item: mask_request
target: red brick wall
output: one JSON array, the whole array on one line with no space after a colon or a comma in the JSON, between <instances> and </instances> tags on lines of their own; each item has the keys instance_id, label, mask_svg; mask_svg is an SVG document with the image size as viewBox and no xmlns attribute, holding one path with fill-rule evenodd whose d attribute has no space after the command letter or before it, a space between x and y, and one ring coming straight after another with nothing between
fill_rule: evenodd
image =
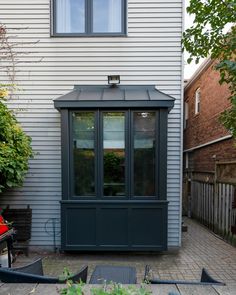
<instances>
[{"instance_id":1,"label":"red brick wall","mask_svg":"<svg viewBox=\"0 0 236 295\"><path fill-rule=\"evenodd\" d=\"M189 112L189 117L187 127L184 131L184 150L189 149L230 134L220 123L218 118L222 111L230 107L230 103L228 99L230 93L226 85L221 85L218 83L219 79L219 73L213 69L214 63L209 65L191 85L185 92L185 102L188 102ZM196 150L193 155L193 166L194 170L207 171L214 170L214 159L211 157L215 155L217 160L227 160L236 159L236 148L234 145L235 141L231 139ZM195 115L195 92L200 86L201 94L200 112Z\"/></svg>"},{"instance_id":2,"label":"red brick wall","mask_svg":"<svg viewBox=\"0 0 236 295\"><path fill-rule=\"evenodd\" d=\"M215 161L229 161L236 160L236 145L235 140L231 139L223 141L195 150L192 156L193 156L193 167L192 167L194 171L214 171L215 169Z\"/></svg>"},{"instance_id":3,"label":"red brick wall","mask_svg":"<svg viewBox=\"0 0 236 295\"><path fill-rule=\"evenodd\" d=\"M189 87L185 93L185 100L189 105L189 116L187 128L184 131L184 149L188 149L207 142L229 134L227 130L219 123L218 119L221 112L226 109L230 107L230 103L228 98L230 94L227 85L219 85L219 73L212 69L212 63L208 68L204 70L198 79ZM195 114L195 92L200 86L201 94L200 112L197 114Z\"/></svg>"}]
</instances>

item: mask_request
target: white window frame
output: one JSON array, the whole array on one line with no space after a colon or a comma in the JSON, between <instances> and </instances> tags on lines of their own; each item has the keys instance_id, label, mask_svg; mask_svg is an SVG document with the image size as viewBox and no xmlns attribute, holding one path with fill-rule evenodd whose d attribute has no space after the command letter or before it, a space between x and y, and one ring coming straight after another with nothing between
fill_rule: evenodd
<instances>
[{"instance_id":1,"label":"white window frame","mask_svg":"<svg viewBox=\"0 0 236 295\"><path fill-rule=\"evenodd\" d=\"M201 92L200 88L197 88L195 92L195 114L199 114L200 112L200 108L201 96Z\"/></svg>"},{"instance_id":2,"label":"white window frame","mask_svg":"<svg viewBox=\"0 0 236 295\"><path fill-rule=\"evenodd\" d=\"M187 151L185 154L185 169L189 169L189 154Z\"/></svg>"},{"instance_id":3,"label":"white window frame","mask_svg":"<svg viewBox=\"0 0 236 295\"><path fill-rule=\"evenodd\" d=\"M187 122L189 118L189 105L187 101L185 101L184 106L184 129L188 128L187 127Z\"/></svg>"}]
</instances>

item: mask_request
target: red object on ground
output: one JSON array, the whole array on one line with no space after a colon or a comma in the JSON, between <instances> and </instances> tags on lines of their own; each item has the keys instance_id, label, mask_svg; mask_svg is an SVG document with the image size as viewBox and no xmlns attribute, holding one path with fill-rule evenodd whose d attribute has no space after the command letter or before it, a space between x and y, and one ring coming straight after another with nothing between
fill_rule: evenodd
<instances>
[{"instance_id":1,"label":"red object on ground","mask_svg":"<svg viewBox=\"0 0 236 295\"><path fill-rule=\"evenodd\" d=\"M3 217L2 216L1 214L0 217L0 235L1 235L8 231L9 229L9 228L6 224L6 223Z\"/></svg>"}]
</instances>

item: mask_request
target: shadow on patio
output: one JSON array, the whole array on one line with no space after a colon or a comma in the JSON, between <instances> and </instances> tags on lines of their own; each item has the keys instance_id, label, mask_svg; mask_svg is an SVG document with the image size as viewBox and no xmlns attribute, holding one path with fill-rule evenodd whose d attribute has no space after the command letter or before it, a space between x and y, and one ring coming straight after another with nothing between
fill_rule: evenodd
<instances>
[{"instance_id":1,"label":"shadow on patio","mask_svg":"<svg viewBox=\"0 0 236 295\"><path fill-rule=\"evenodd\" d=\"M191 219L185 219L185 224L188 225L188 232L182 234L182 246L179 251L166 253L155 254L151 253L147 254L131 253L87 253L65 254L31 253L29 257L22 255L18 256L14 266L22 265L34 260L39 257L44 257L43 262L45 274L52 275L61 275L65 266L71 271L74 272L80 268L83 264L88 264L89 268L89 277L97 264L113 265L127 265L136 267L137 271L138 283L142 281L144 274L144 269L146 264L150 265L153 271L154 275L162 279L189 280L199 280L200 274L203 267L207 269L214 278L229 285L236 285L236 249L215 236L207 229Z\"/></svg>"}]
</instances>

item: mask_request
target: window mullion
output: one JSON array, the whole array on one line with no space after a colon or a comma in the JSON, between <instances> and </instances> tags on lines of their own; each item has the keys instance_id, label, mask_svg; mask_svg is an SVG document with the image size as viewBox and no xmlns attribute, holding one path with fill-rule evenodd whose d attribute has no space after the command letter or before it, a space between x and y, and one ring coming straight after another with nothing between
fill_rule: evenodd
<instances>
[{"instance_id":1,"label":"window mullion","mask_svg":"<svg viewBox=\"0 0 236 295\"><path fill-rule=\"evenodd\" d=\"M160 124L159 117L160 119L159 111L156 111L156 115L155 130L155 144L156 142L155 151L155 195L158 199L159 197L159 180L160 158L160 150L159 152L160 146L160 132L161 132L160 128Z\"/></svg>"},{"instance_id":2,"label":"window mullion","mask_svg":"<svg viewBox=\"0 0 236 295\"><path fill-rule=\"evenodd\" d=\"M92 30L93 14L93 0L87 0L86 3L86 31L87 35L91 35L92 34Z\"/></svg>"},{"instance_id":3,"label":"window mullion","mask_svg":"<svg viewBox=\"0 0 236 295\"><path fill-rule=\"evenodd\" d=\"M100 199L103 197L103 135L102 137L103 132L102 127L102 112L99 110L98 109L96 113L97 115L97 120L96 118L97 128L97 143L96 147L97 153L97 178L96 176L97 184L97 198Z\"/></svg>"},{"instance_id":4,"label":"window mullion","mask_svg":"<svg viewBox=\"0 0 236 295\"><path fill-rule=\"evenodd\" d=\"M131 135L132 131L131 126L131 112L129 109L126 113L126 177L126 190L127 198L130 199L131 199L131 189L132 185L131 176L131 172L132 168L131 163L131 154L132 150L131 143Z\"/></svg>"},{"instance_id":5,"label":"window mullion","mask_svg":"<svg viewBox=\"0 0 236 295\"><path fill-rule=\"evenodd\" d=\"M99 174L99 158L98 160L99 154L99 134L98 113L99 112L95 111L95 141L94 145L95 153L95 194L97 199L99 195L99 178L98 180Z\"/></svg>"},{"instance_id":6,"label":"window mullion","mask_svg":"<svg viewBox=\"0 0 236 295\"><path fill-rule=\"evenodd\" d=\"M130 169L130 185L129 183L130 189L130 196L131 198L134 197L134 132L133 115L133 111L130 110L129 113L130 116L129 121L130 143L130 152L129 157L130 157L129 161Z\"/></svg>"},{"instance_id":7,"label":"window mullion","mask_svg":"<svg viewBox=\"0 0 236 295\"><path fill-rule=\"evenodd\" d=\"M121 16L122 20L121 18L122 24L121 22L122 28L122 32L126 34L127 32L127 11L128 7L127 6L127 2L126 0L122 0L122 7L121 14L122 14Z\"/></svg>"}]
</instances>

